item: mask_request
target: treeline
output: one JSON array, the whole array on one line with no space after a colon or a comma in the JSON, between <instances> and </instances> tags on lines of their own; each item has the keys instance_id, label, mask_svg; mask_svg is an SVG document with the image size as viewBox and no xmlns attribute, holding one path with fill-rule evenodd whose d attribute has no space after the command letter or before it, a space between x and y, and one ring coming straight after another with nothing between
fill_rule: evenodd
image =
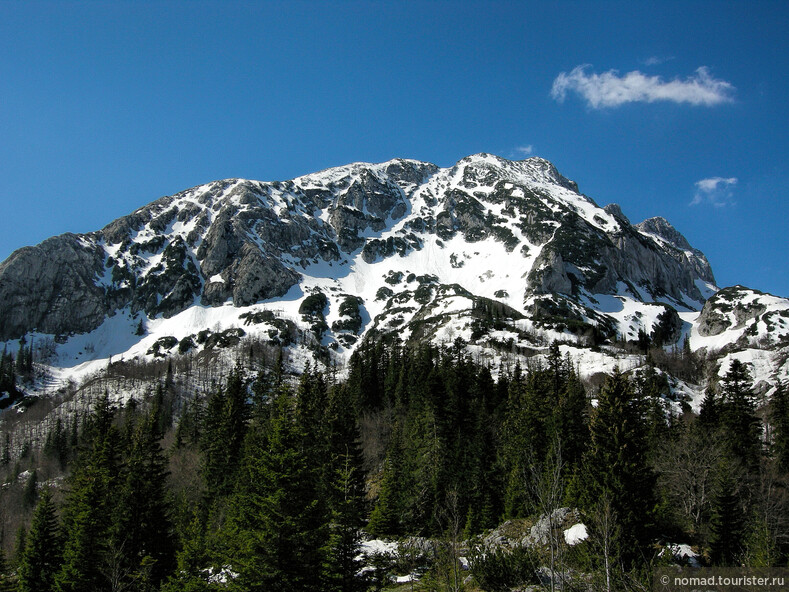
<instances>
[{"instance_id":1,"label":"treeline","mask_svg":"<svg viewBox=\"0 0 789 592\"><path fill-rule=\"evenodd\" d=\"M378 343L364 343L351 359L346 381L308 367L295 384L284 379L279 366L254 373L237 368L205 398L192 399L176 416L170 379L159 382L149 401L114 408L106 394L82 421L54 428L44 453L69 469L65 487L32 486L30 505L36 504L29 529L20 532L11 566L0 556L0 590L38 591L119 590L205 591L210 590L357 591L384 587L380 569L363 569L358 548L364 532L381 537L423 537L453 541L451 560L425 565L424 589L461 589L465 584L457 577L458 541L469 541L506 521L551 516L561 507L578 508L590 540L562 560L561 568L589 575L607 589L638 588L655 564L671 560L664 552L666 543L691 542L707 565L785 566L788 552L789 396L785 387L776 390L769 405L758 410L746 366L734 360L723 380L708 391L699 414L672 412L666 376L650 365L630 377L616 370L595 393L587 392L571 361L552 345L544 365L492 369L473 362L460 341L450 349ZM558 568L551 538L550 557L479 552L472 566L476 589L497 590L525 582L540 564ZM526 560L543 562L524 569Z\"/></svg>"},{"instance_id":2,"label":"treeline","mask_svg":"<svg viewBox=\"0 0 789 592\"><path fill-rule=\"evenodd\" d=\"M33 347L32 340L29 346L26 346L26 340L22 338L19 345L19 349L16 357L9 353L5 346L0 356L0 409L3 409L15 403L20 397L21 393L17 385L17 378L31 378L33 371Z\"/></svg>"}]
</instances>

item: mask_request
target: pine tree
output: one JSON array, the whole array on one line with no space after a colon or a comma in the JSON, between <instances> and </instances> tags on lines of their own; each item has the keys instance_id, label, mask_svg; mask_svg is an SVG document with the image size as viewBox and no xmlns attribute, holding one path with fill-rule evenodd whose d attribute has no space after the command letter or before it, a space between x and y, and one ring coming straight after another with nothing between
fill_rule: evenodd
<instances>
[{"instance_id":1,"label":"pine tree","mask_svg":"<svg viewBox=\"0 0 789 592\"><path fill-rule=\"evenodd\" d=\"M19 348L16 359L16 373L21 376L26 375L28 370L27 359L27 351L25 346L26 340L24 336L21 336L19 344Z\"/></svg>"},{"instance_id":2,"label":"pine tree","mask_svg":"<svg viewBox=\"0 0 789 592\"><path fill-rule=\"evenodd\" d=\"M365 579L359 575L362 565L358 558L365 512L365 486L362 451L359 443L360 435L353 408L352 392L343 385L331 389L327 413L328 440L329 444L328 462L330 479L327 497L331 520L327 568L328 587L339 592L354 592L366 589Z\"/></svg>"},{"instance_id":3,"label":"pine tree","mask_svg":"<svg viewBox=\"0 0 789 592\"><path fill-rule=\"evenodd\" d=\"M305 451L309 458L309 462L318 469L318 487L328 494L333 477L331 473L332 469L326 459L331 459L327 408L329 403L327 385L322 373L313 370L308 366L301 377L296 395L296 420L305 436Z\"/></svg>"},{"instance_id":4,"label":"pine tree","mask_svg":"<svg viewBox=\"0 0 789 592\"><path fill-rule=\"evenodd\" d=\"M204 454L203 473L207 487L207 496L211 501L231 494L239 467L249 410L247 404L247 392L239 367L230 372L225 388L217 387L209 397L203 421L201 447Z\"/></svg>"},{"instance_id":5,"label":"pine tree","mask_svg":"<svg viewBox=\"0 0 789 592\"><path fill-rule=\"evenodd\" d=\"M711 534L710 538L711 556L712 561L715 565L726 566L738 565L738 559L742 552L745 540L746 530L746 516L743 505L738 480L735 476L733 462L724 459L719 468L715 494L712 500L710 527Z\"/></svg>"},{"instance_id":6,"label":"pine tree","mask_svg":"<svg viewBox=\"0 0 789 592\"><path fill-rule=\"evenodd\" d=\"M588 419L586 393L578 375L573 371L568 359L566 360L567 372L566 378L559 393L559 400L554 411L554 424L557 438L562 444L562 455L570 473L579 470L588 440Z\"/></svg>"},{"instance_id":7,"label":"pine tree","mask_svg":"<svg viewBox=\"0 0 789 592\"><path fill-rule=\"evenodd\" d=\"M724 439L728 443L729 453L732 458L738 459L746 466L754 469L758 466L761 453L761 443L760 439L761 427L760 422L755 410L755 398L751 389L751 380L746 366L736 358L732 362L729 370L722 380L721 392L722 396L721 417L721 423Z\"/></svg>"},{"instance_id":8,"label":"pine tree","mask_svg":"<svg viewBox=\"0 0 789 592\"><path fill-rule=\"evenodd\" d=\"M119 433L113 424L115 413L109 402L109 396L106 392L97 403L87 425L85 436L89 447L81 453L71 479L71 488L67 498L63 513L65 540L63 547L63 563L55 579L58 592L80 592L87 590L98 592L108 589L115 563L110 543L113 511L116 507L120 465Z\"/></svg>"},{"instance_id":9,"label":"pine tree","mask_svg":"<svg viewBox=\"0 0 789 592\"><path fill-rule=\"evenodd\" d=\"M704 430L708 434L712 434L720 428L721 416L721 403L714 390L710 386L706 390L700 406L698 421L699 427Z\"/></svg>"},{"instance_id":10,"label":"pine tree","mask_svg":"<svg viewBox=\"0 0 789 592\"><path fill-rule=\"evenodd\" d=\"M59 569L60 559L59 529L55 508L50 490L45 487L41 493L39 502L34 512L29 532L26 538L25 548L19 562L18 572L19 588L20 592L47 592L53 590L55 575Z\"/></svg>"},{"instance_id":11,"label":"pine tree","mask_svg":"<svg viewBox=\"0 0 789 592\"><path fill-rule=\"evenodd\" d=\"M0 547L0 592L17 592L18 589L16 584L12 578L6 558L1 545Z\"/></svg>"},{"instance_id":12,"label":"pine tree","mask_svg":"<svg viewBox=\"0 0 789 592\"><path fill-rule=\"evenodd\" d=\"M188 527L183 535L182 545L176 559L177 563L175 571L162 586L162 592L206 592L213 590L222 589L217 585L209 584L208 577L210 564L206 534L206 525L198 510L194 515Z\"/></svg>"},{"instance_id":13,"label":"pine tree","mask_svg":"<svg viewBox=\"0 0 789 592\"><path fill-rule=\"evenodd\" d=\"M789 386L785 383L780 383L772 397L771 402L770 416L773 430L773 438L772 451L780 471L789 472Z\"/></svg>"},{"instance_id":14,"label":"pine tree","mask_svg":"<svg viewBox=\"0 0 789 592\"><path fill-rule=\"evenodd\" d=\"M590 425L590 447L585 458L585 468L588 484L585 498L587 509L592 510L597 500L605 498L609 500L621 535L618 546L620 556L626 565L631 565L643 557L650 539L652 515L655 506L654 493L655 477L647 462L647 442L643 431L644 405L629 380L616 368L613 375L608 377L598 394L598 404L592 415Z\"/></svg>"},{"instance_id":15,"label":"pine tree","mask_svg":"<svg viewBox=\"0 0 789 592\"><path fill-rule=\"evenodd\" d=\"M528 464L531 461L539 463L547 456L549 445L549 434L554 431L554 412L558 404L559 394L554 395L554 386L559 387L556 369L547 371L538 369L528 372L524 378L515 378L511 383L503 429L503 440L501 448L501 460L506 476L504 497L505 515L509 517L523 517L534 510L534 504L525 488L525 478L529 471Z\"/></svg>"},{"instance_id":16,"label":"pine tree","mask_svg":"<svg viewBox=\"0 0 789 592\"><path fill-rule=\"evenodd\" d=\"M112 531L112 541L115 549L122 550L118 574L120 582L135 582L140 589L143 582L157 589L160 583L173 567L173 542L166 498L166 460L160 447L156 413L152 412L144 417L138 424L134 432L130 451L123 470Z\"/></svg>"},{"instance_id":17,"label":"pine tree","mask_svg":"<svg viewBox=\"0 0 789 592\"><path fill-rule=\"evenodd\" d=\"M319 592L325 588L326 549L329 538L327 510L318 490L316 468L310 461L306 448L305 436L296 417L292 395L285 390L273 401L270 421L253 425L246 439L242 475L231 503L227 525L224 531L225 543L232 551L233 568L240 575L231 583L235 590L281 592L296 590L307 592Z\"/></svg>"},{"instance_id":18,"label":"pine tree","mask_svg":"<svg viewBox=\"0 0 789 592\"><path fill-rule=\"evenodd\" d=\"M367 529L371 533L378 536L389 535L398 535L404 533L404 517L406 510L405 489L408 477L405 466L405 455L401 422L397 421L394 427L384 463L384 469L377 501L371 513Z\"/></svg>"},{"instance_id":19,"label":"pine tree","mask_svg":"<svg viewBox=\"0 0 789 592\"><path fill-rule=\"evenodd\" d=\"M27 537L27 530L24 524L20 524L16 532L14 546L14 556L16 564L18 565L24 553L26 547Z\"/></svg>"},{"instance_id":20,"label":"pine tree","mask_svg":"<svg viewBox=\"0 0 789 592\"><path fill-rule=\"evenodd\" d=\"M36 503L38 496L38 482L37 471L35 468L26 481L22 497L24 505L28 508L32 508Z\"/></svg>"},{"instance_id":21,"label":"pine tree","mask_svg":"<svg viewBox=\"0 0 789 592\"><path fill-rule=\"evenodd\" d=\"M332 510L329 542L328 546L326 575L327 583L326 589L341 592L360 592L367 589L365 578L359 575L364 563L358 558L360 553L363 501L364 488L359 486L360 480L351 455L347 454L343 457L345 465L336 470L334 484L335 502Z\"/></svg>"}]
</instances>

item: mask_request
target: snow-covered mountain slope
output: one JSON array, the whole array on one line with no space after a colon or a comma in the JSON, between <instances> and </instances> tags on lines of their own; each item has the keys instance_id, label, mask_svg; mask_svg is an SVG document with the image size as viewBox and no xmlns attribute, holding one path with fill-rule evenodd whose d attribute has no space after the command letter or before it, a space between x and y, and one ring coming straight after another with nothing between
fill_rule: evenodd
<instances>
[{"instance_id":1,"label":"snow-covered mountain slope","mask_svg":"<svg viewBox=\"0 0 789 592\"><path fill-rule=\"evenodd\" d=\"M24 334L47 346L48 362L60 377L73 377L106 365L107 360L151 359L188 354L254 340L292 349L295 359L309 356L342 362L364 338L395 335L404 340L450 343L460 336L480 357L539 353L552 339L561 339L590 361L589 374L609 365L583 348L652 334L668 347L690 333L692 347L707 347L702 320L695 320L717 290L708 260L662 217L631 225L618 206L599 207L543 158L513 161L478 153L447 169L418 161L398 159L379 164L356 163L281 182L263 182L232 179L202 185L156 201L92 234L57 236L37 246L19 250L0 266L0 338L12 344ZM619 355L612 349L602 356L615 361Z\"/></svg>"},{"instance_id":2,"label":"snow-covered mountain slope","mask_svg":"<svg viewBox=\"0 0 789 592\"><path fill-rule=\"evenodd\" d=\"M776 377L783 379L789 378L789 300L740 286L734 286L720 291L708 300L696 320L690 338L693 349L706 351L720 360L720 374L725 374L732 360L738 359L748 365L757 381L762 383L760 390L768 392Z\"/></svg>"}]
</instances>

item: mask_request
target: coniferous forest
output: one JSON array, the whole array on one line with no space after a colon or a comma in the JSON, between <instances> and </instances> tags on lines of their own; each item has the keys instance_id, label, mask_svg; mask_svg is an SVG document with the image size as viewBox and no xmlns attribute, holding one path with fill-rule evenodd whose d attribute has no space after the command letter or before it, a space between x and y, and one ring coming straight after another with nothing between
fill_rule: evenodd
<instances>
[{"instance_id":1,"label":"coniferous forest","mask_svg":"<svg viewBox=\"0 0 789 592\"><path fill-rule=\"evenodd\" d=\"M650 590L652 569L667 564L786 566L789 550L789 394L785 385L764 405L758 405L746 366L735 361L719 384L710 385L698 414L672 400L666 376L651 359L635 373L614 372L595 384L585 383L555 344L542 365L489 367L474 362L461 343L444 349L369 342L352 355L345 378L309 367L299 376L284 375L279 364L251 369L240 364L215 384L208 397L190 397L176 391L171 372L161 378L147 398L118 405L107 391L88 413L57 423L41 448L13 457L6 437L2 458L4 525L11 511L27 517L15 532L2 531L0 591L248 591L485 590ZM583 531L576 540L566 533Z\"/></svg>"}]
</instances>

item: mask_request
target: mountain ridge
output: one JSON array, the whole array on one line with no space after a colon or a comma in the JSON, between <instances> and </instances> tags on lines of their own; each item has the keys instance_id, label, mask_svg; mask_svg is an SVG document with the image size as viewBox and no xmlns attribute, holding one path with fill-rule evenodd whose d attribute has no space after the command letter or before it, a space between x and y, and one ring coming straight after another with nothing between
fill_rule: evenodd
<instances>
[{"instance_id":1,"label":"mountain ridge","mask_svg":"<svg viewBox=\"0 0 789 592\"><path fill-rule=\"evenodd\" d=\"M122 347L105 335L106 347L83 351L81 360L175 355L205 348L204 331L217 335L230 330L293 348L294 335L322 360L346 358L361 340L395 334L404 339L446 341L459 337L484 351L502 350L507 342L517 351L538 351L546 339L562 339L585 347L615 341L631 341L658 331L669 347L693 332L695 316L718 290L709 261L666 220L656 216L633 226L616 203L601 208L548 161L537 156L516 162L481 152L445 168L417 160L395 159L380 164L354 163L282 181L220 180L200 185L154 201L92 233L62 235L13 253L0 267L0 339L8 343L25 335L48 336L65 350L88 335L109 333L109 325L125 335ZM60 354L51 364L65 367L80 361L74 354Z\"/></svg>"}]
</instances>

